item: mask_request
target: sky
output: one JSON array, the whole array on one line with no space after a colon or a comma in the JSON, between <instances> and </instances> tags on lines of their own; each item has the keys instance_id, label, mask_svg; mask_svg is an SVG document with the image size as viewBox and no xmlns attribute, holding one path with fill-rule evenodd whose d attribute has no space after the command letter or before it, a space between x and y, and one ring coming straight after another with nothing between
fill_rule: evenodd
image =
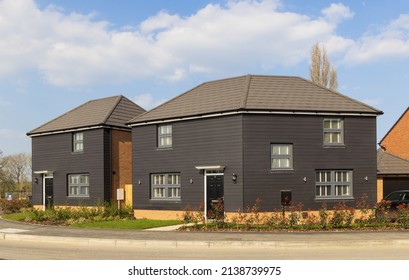
<instances>
[{"instance_id":1,"label":"sky","mask_svg":"<svg viewBox=\"0 0 409 280\"><path fill-rule=\"evenodd\" d=\"M146 109L150 109L206 81L249 74L300 76L309 79L310 50L315 43L321 43L326 49L331 62L337 68L339 92L383 111L384 115L378 117L377 128L378 141L384 136L409 105L407 82L409 78L409 3L405 0L330 1L324 0L308 1L286 0L182 0L176 1L166 0L0 0L0 150L6 155L31 152L31 139L26 136L27 132L90 100L122 94Z\"/></svg>"}]
</instances>

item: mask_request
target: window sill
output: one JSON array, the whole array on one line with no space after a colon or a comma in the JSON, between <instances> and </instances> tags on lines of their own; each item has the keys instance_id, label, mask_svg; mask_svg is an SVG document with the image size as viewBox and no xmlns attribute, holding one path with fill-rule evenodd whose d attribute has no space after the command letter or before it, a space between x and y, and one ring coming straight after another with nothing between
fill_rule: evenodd
<instances>
[{"instance_id":1,"label":"window sill","mask_svg":"<svg viewBox=\"0 0 409 280\"><path fill-rule=\"evenodd\" d=\"M315 201L331 201L331 200L335 201L350 200L354 200L354 197L352 196L341 196L339 197L317 197L316 196Z\"/></svg>"},{"instance_id":2,"label":"window sill","mask_svg":"<svg viewBox=\"0 0 409 280\"><path fill-rule=\"evenodd\" d=\"M346 145L344 144L323 144L323 148L346 148Z\"/></svg>"},{"instance_id":3,"label":"window sill","mask_svg":"<svg viewBox=\"0 0 409 280\"><path fill-rule=\"evenodd\" d=\"M162 151L173 150L173 148L171 147L162 147L164 148L160 147L157 147L156 150L158 151Z\"/></svg>"},{"instance_id":4,"label":"window sill","mask_svg":"<svg viewBox=\"0 0 409 280\"><path fill-rule=\"evenodd\" d=\"M89 200L90 196L67 196L68 199L85 198L88 198Z\"/></svg>"},{"instance_id":5,"label":"window sill","mask_svg":"<svg viewBox=\"0 0 409 280\"><path fill-rule=\"evenodd\" d=\"M296 171L293 169L286 169L282 168L284 169L270 169L270 173L288 173Z\"/></svg>"},{"instance_id":6,"label":"window sill","mask_svg":"<svg viewBox=\"0 0 409 280\"><path fill-rule=\"evenodd\" d=\"M154 202L152 203L159 202L174 203L181 203L181 199L150 199L150 202Z\"/></svg>"}]
</instances>

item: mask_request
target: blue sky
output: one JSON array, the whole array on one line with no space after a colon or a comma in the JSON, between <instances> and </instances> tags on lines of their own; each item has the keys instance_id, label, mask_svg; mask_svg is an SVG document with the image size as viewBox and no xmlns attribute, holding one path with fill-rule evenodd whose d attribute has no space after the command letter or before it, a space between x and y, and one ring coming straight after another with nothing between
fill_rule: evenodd
<instances>
[{"instance_id":1,"label":"blue sky","mask_svg":"<svg viewBox=\"0 0 409 280\"><path fill-rule=\"evenodd\" d=\"M380 140L409 105L407 82L409 78L409 5L406 0L336 1L258 0L217 1L87 0L0 0L0 149L5 155L31 151L31 142L25 133L89 100L121 94L133 100L147 110L205 81L246 74L293 75L307 78L311 48L317 41L325 45L332 63L337 69L340 92L382 110L385 114L378 118L378 140Z\"/></svg>"}]
</instances>

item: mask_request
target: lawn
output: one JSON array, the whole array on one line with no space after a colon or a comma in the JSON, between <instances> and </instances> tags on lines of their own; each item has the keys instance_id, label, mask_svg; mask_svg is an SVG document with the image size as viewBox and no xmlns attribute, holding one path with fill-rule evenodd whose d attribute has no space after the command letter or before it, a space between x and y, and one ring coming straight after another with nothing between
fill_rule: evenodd
<instances>
[{"instance_id":1,"label":"lawn","mask_svg":"<svg viewBox=\"0 0 409 280\"><path fill-rule=\"evenodd\" d=\"M131 220L127 219L123 220L124 219L118 219L120 220L105 221L91 222L69 225L69 227L84 228L94 228L117 229L135 229L137 230L168 226L182 224L182 221L174 220L153 220L145 219ZM28 212L18 212L20 213L7 214L3 214L2 218L6 220L25 222Z\"/></svg>"},{"instance_id":2,"label":"lawn","mask_svg":"<svg viewBox=\"0 0 409 280\"><path fill-rule=\"evenodd\" d=\"M96 228L117 229L146 229L158 227L162 227L175 225L182 224L182 222L177 220L158 220L140 219L138 220L122 220L106 221L92 222L72 225L69 227L86 228Z\"/></svg>"}]
</instances>

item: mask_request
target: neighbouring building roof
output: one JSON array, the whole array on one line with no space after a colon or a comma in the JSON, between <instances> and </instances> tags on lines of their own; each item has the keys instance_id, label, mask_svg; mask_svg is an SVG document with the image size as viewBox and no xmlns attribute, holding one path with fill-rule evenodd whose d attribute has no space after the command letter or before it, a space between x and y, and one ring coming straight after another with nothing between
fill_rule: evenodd
<instances>
[{"instance_id":1,"label":"neighbouring building roof","mask_svg":"<svg viewBox=\"0 0 409 280\"><path fill-rule=\"evenodd\" d=\"M407 160L391 154L387 152L382 149L378 149L377 156L377 170L378 175L408 175L409 173L409 161Z\"/></svg>"},{"instance_id":2,"label":"neighbouring building roof","mask_svg":"<svg viewBox=\"0 0 409 280\"><path fill-rule=\"evenodd\" d=\"M67 130L78 129L83 129L98 126L105 126L129 129L126 122L138 115L142 114L146 111L124 96L120 95L121 96L116 96L93 100L89 101L58 117L27 133L28 136L35 136L48 133L52 133L63 132Z\"/></svg>"},{"instance_id":3,"label":"neighbouring building roof","mask_svg":"<svg viewBox=\"0 0 409 280\"><path fill-rule=\"evenodd\" d=\"M131 120L129 124L133 125L166 120L202 116L230 112L263 111L290 113L325 113L330 114L345 113L378 115L384 113L372 107L334 91L332 91L299 77L254 75L242 76L207 82L200 85L153 109Z\"/></svg>"}]
</instances>

